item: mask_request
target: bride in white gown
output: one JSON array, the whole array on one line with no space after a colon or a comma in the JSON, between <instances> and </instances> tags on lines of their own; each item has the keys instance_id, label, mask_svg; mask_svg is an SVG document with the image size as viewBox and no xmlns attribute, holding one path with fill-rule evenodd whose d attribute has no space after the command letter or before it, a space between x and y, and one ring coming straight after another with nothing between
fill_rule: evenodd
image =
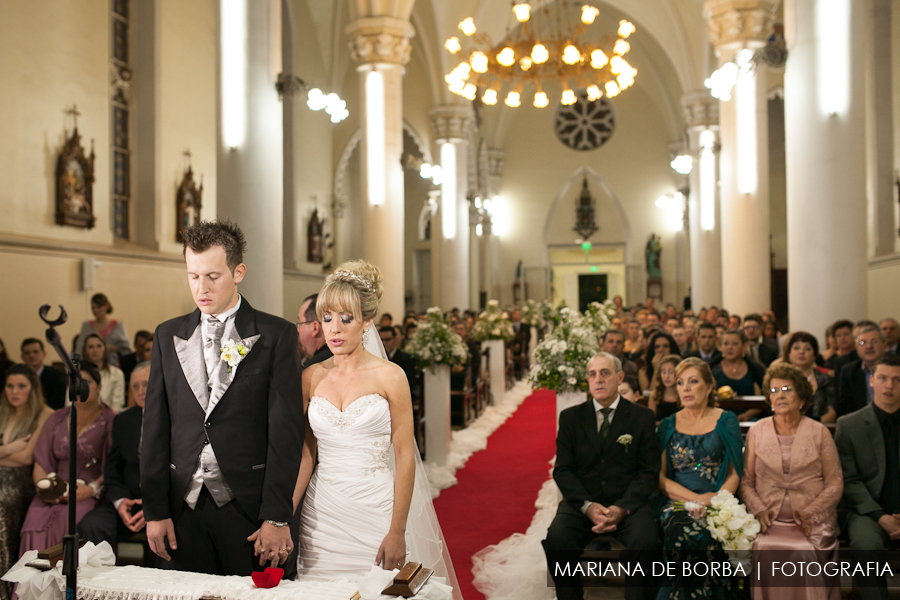
<instances>
[{"instance_id":1,"label":"bride in white gown","mask_svg":"<svg viewBox=\"0 0 900 600\"><path fill-rule=\"evenodd\" d=\"M412 406L408 382L403 369L385 359L379 337L372 326L383 291L379 268L360 260L342 264L327 280L319 294L316 308L332 358L305 369L302 382L307 421L303 457L293 500L295 511L302 499L298 545L298 580L362 579L376 564L387 570L397 569L410 560L423 563L454 588L454 595L459 599L458 586L431 503L430 493L414 440Z\"/></svg>"}]
</instances>

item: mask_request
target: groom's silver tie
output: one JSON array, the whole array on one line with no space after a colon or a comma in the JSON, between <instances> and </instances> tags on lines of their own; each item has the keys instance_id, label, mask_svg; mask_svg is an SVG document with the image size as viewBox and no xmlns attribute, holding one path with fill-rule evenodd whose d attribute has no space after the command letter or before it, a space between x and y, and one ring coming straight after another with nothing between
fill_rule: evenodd
<instances>
[{"instance_id":1,"label":"groom's silver tie","mask_svg":"<svg viewBox=\"0 0 900 600\"><path fill-rule=\"evenodd\" d=\"M204 355L208 379L208 386L212 388L212 376L219 362L221 353L221 343L225 327L225 323L215 318L209 318L206 323L207 329L207 336L204 342Z\"/></svg>"}]
</instances>

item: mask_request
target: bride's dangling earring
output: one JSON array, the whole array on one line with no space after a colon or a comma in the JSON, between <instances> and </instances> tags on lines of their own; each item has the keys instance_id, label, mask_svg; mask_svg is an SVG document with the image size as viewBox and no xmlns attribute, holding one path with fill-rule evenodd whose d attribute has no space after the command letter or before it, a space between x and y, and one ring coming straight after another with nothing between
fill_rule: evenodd
<instances>
[{"instance_id":1,"label":"bride's dangling earring","mask_svg":"<svg viewBox=\"0 0 900 600\"><path fill-rule=\"evenodd\" d=\"M365 347L368 343L368 329L364 331L362 338L362 342Z\"/></svg>"}]
</instances>

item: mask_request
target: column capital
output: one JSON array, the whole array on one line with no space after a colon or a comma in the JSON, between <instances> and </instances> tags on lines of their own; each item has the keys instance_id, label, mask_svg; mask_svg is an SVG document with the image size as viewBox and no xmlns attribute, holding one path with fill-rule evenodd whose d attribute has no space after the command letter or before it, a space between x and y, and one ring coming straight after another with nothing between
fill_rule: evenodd
<instances>
[{"instance_id":1,"label":"column capital","mask_svg":"<svg viewBox=\"0 0 900 600\"><path fill-rule=\"evenodd\" d=\"M505 164L505 151L498 148L487 148L488 173L490 177L500 177L502 176Z\"/></svg>"},{"instance_id":2,"label":"column capital","mask_svg":"<svg viewBox=\"0 0 900 600\"><path fill-rule=\"evenodd\" d=\"M414 30L408 20L385 16L377 17L361 17L346 27L345 31L350 39L349 45L352 59L360 65L376 63L391 63L404 66L409 62L411 50L410 38L414 36Z\"/></svg>"},{"instance_id":3,"label":"column capital","mask_svg":"<svg viewBox=\"0 0 900 600\"><path fill-rule=\"evenodd\" d=\"M460 105L441 105L429 110L429 115L436 142L441 143L455 141L468 141L475 126L475 120L474 113L470 105Z\"/></svg>"},{"instance_id":4,"label":"column capital","mask_svg":"<svg viewBox=\"0 0 900 600\"><path fill-rule=\"evenodd\" d=\"M742 44L751 43L757 45L765 43L771 34L777 2L773 0L706 0L703 11L704 16L707 20L707 28L710 40L715 48L731 44Z\"/></svg>"},{"instance_id":5,"label":"column capital","mask_svg":"<svg viewBox=\"0 0 900 600\"><path fill-rule=\"evenodd\" d=\"M681 101L684 120L686 129L699 128L706 128L719 125L719 101L712 97L708 90L700 90L683 95Z\"/></svg>"}]
</instances>

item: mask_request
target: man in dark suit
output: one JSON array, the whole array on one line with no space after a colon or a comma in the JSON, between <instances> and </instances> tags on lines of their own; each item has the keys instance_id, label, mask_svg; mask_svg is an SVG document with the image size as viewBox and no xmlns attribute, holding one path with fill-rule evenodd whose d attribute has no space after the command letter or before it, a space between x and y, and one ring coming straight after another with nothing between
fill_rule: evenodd
<instances>
[{"instance_id":1,"label":"man in dark suit","mask_svg":"<svg viewBox=\"0 0 900 600\"><path fill-rule=\"evenodd\" d=\"M858 332L856 338L860 359L844 366L840 373L838 393L839 393L837 410L838 416L846 415L866 406L873 401L874 392L871 382L875 361L884 354L884 341L881 331L877 325L869 325L861 328Z\"/></svg>"},{"instance_id":2,"label":"man in dark suit","mask_svg":"<svg viewBox=\"0 0 900 600\"><path fill-rule=\"evenodd\" d=\"M411 388L417 380L419 376L419 372L417 368L415 359L409 354L400 349L397 344L398 339L392 326L383 326L379 328L379 335L385 348L388 359L402 368L406 375Z\"/></svg>"},{"instance_id":3,"label":"man in dark suit","mask_svg":"<svg viewBox=\"0 0 900 600\"><path fill-rule=\"evenodd\" d=\"M104 467L105 499L83 518L77 526L82 539L98 544L103 541L113 544L127 539L144 528L145 524L142 507L140 480L141 432L142 418L151 366L149 360L135 365L129 385L136 405L116 416L113 423L110 447Z\"/></svg>"},{"instance_id":4,"label":"man in dark suit","mask_svg":"<svg viewBox=\"0 0 900 600\"><path fill-rule=\"evenodd\" d=\"M780 354L777 341L763 336L763 320L760 314L749 314L744 317L743 326L743 330L749 343L749 356L767 368Z\"/></svg>"},{"instance_id":5,"label":"man in dark suit","mask_svg":"<svg viewBox=\"0 0 900 600\"><path fill-rule=\"evenodd\" d=\"M229 222L202 222L184 231L184 249L189 285L198 311L165 322L156 329L143 424L143 448L141 458L141 485L149 548L180 570L227 575L248 575L268 562L274 566L286 560L294 545L288 526L293 516L292 497L299 469L304 425L296 326L282 319L253 309L236 288L247 270L241 259L246 245L241 230Z\"/></svg>"},{"instance_id":6,"label":"man in dark suit","mask_svg":"<svg viewBox=\"0 0 900 600\"><path fill-rule=\"evenodd\" d=\"M22 361L33 369L38 374L44 395L44 402L51 408L56 410L65 407L68 380L66 374L52 367L45 367L46 354L42 340L34 338L26 338L21 345L21 355Z\"/></svg>"},{"instance_id":7,"label":"man in dark suit","mask_svg":"<svg viewBox=\"0 0 900 600\"><path fill-rule=\"evenodd\" d=\"M656 591L649 577L652 572L650 562L660 547L657 524L649 504L649 497L657 488L661 466L661 457L655 430L655 416L648 408L623 400L616 390L625 377L619 359L601 351L589 361L587 377L591 399L584 403L564 410L560 415L557 442L557 455L553 476L564 497L543 543L550 575L555 579L558 600L578 600L583 598L583 591L577 576L565 575L565 565L574 568L586 544L597 535L612 535L625 545L622 559L634 563L640 559L646 577L632 576L626 582L625 598L655 598Z\"/></svg>"},{"instance_id":8,"label":"man in dark suit","mask_svg":"<svg viewBox=\"0 0 900 600\"><path fill-rule=\"evenodd\" d=\"M333 356L333 354L327 345L321 323L318 319L316 308L318 294L312 294L305 299L300 308L298 314L299 320L296 324L298 335L299 344L308 357L303 366L305 368L313 364L319 363Z\"/></svg>"},{"instance_id":9,"label":"man in dark suit","mask_svg":"<svg viewBox=\"0 0 900 600\"><path fill-rule=\"evenodd\" d=\"M839 418L834 440L840 456L844 480L843 505L847 512L843 529L848 532L851 550L860 551L883 551L889 547L900 548L900 356L887 354L874 361L871 385L874 390L872 403L857 411ZM887 599L888 595L885 582L883 578L857 578L863 599Z\"/></svg>"},{"instance_id":10,"label":"man in dark suit","mask_svg":"<svg viewBox=\"0 0 900 600\"><path fill-rule=\"evenodd\" d=\"M138 330L134 337L134 352L120 357L119 362L119 366L123 372L126 384L130 383L130 377L136 365L142 362L149 360L149 354L145 357L143 352L144 344L153 337L151 332L144 330Z\"/></svg>"},{"instance_id":11,"label":"man in dark suit","mask_svg":"<svg viewBox=\"0 0 900 600\"><path fill-rule=\"evenodd\" d=\"M722 352L716 348L717 334L716 327L712 324L708 322L701 322L697 329L697 350L689 353L683 358L694 357L699 358L705 362L711 367L717 365L722 359Z\"/></svg>"},{"instance_id":12,"label":"man in dark suit","mask_svg":"<svg viewBox=\"0 0 900 600\"><path fill-rule=\"evenodd\" d=\"M531 327L521 322L521 309L517 306L512 310L511 319L515 336L511 343L514 365L514 373L516 380L520 380L527 373L528 363L528 352L531 336Z\"/></svg>"},{"instance_id":13,"label":"man in dark suit","mask_svg":"<svg viewBox=\"0 0 900 600\"><path fill-rule=\"evenodd\" d=\"M885 318L880 321L879 325L885 339L885 351L895 354L900 354L900 324L895 318Z\"/></svg>"},{"instance_id":14,"label":"man in dark suit","mask_svg":"<svg viewBox=\"0 0 900 600\"><path fill-rule=\"evenodd\" d=\"M834 365L835 377L839 394L841 384L840 377L844 367L854 362L859 361L861 357L857 345L859 340L859 336L863 328L868 327L877 327L878 324L870 320L862 320L855 323L852 328L853 348L851 352L838 356L834 358Z\"/></svg>"},{"instance_id":15,"label":"man in dark suit","mask_svg":"<svg viewBox=\"0 0 900 600\"><path fill-rule=\"evenodd\" d=\"M619 359L622 365L626 380L633 381L638 381L638 369L635 363L627 358L624 351L625 341L625 333L615 329L610 329L605 332L601 339L601 350Z\"/></svg>"}]
</instances>

